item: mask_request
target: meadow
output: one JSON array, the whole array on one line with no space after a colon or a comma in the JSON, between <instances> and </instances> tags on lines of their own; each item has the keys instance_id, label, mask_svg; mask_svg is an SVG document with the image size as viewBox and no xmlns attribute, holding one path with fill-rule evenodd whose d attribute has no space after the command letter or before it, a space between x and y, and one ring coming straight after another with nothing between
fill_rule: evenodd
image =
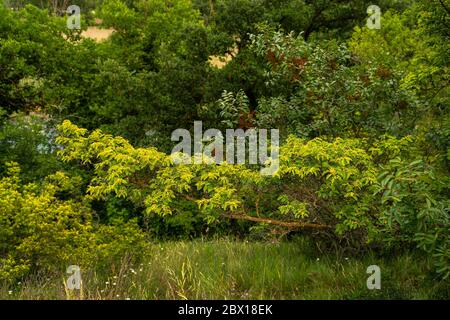
<instances>
[{"instance_id":1,"label":"meadow","mask_svg":"<svg viewBox=\"0 0 450 320\"><path fill-rule=\"evenodd\" d=\"M237 299L242 300L282 299L448 299L450 287L448 281L437 281L427 273L429 263L413 253L406 253L385 257L372 253L360 257L344 253L322 254L303 238L291 242L267 243L243 241L227 239L166 242L153 244L147 255L139 261L132 262L130 257L114 262L107 269L94 271L82 271L83 284L80 290L66 290L65 283L68 275L63 272L54 274L37 274L12 285L0 287L0 299L84 299L103 300L190 299L198 300L209 299ZM366 283L368 265L377 264L381 269L381 290L368 290Z\"/></svg>"}]
</instances>

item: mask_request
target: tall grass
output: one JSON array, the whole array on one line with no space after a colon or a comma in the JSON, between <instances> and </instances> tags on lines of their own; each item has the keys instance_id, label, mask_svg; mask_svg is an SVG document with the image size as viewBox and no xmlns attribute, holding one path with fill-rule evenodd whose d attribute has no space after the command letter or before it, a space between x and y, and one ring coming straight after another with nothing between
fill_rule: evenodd
<instances>
[{"instance_id":1,"label":"tall grass","mask_svg":"<svg viewBox=\"0 0 450 320\"><path fill-rule=\"evenodd\" d=\"M205 241L168 242L151 245L151 249L141 261L133 263L131 258L127 257L110 265L107 270L99 271L82 270L83 285L81 290L68 291L63 282L68 276L63 271L59 274L45 275L33 275L19 283L12 285L3 284L0 288L0 298L5 299L193 299L387 299L448 299L450 288L448 283L438 281L429 273L426 261L411 254L405 254L381 258L371 254L360 257L346 257L339 254L327 254L317 255L307 243L301 241L276 243L249 242L226 240ZM366 284L368 266L375 264L381 267L382 286L381 290L368 290Z\"/></svg>"}]
</instances>

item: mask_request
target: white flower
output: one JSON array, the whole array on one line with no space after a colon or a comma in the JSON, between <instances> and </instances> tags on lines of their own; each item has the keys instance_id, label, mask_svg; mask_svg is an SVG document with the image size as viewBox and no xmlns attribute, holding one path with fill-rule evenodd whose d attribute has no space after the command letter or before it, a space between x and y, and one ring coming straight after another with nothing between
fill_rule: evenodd
<instances>
[{"instance_id":1,"label":"white flower","mask_svg":"<svg viewBox=\"0 0 450 320\"><path fill-rule=\"evenodd\" d=\"M320 259L321 258L317 258L316 261L319 261Z\"/></svg>"},{"instance_id":2,"label":"white flower","mask_svg":"<svg viewBox=\"0 0 450 320\"><path fill-rule=\"evenodd\" d=\"M116 283L114 281L113 286L116 286Z\"/></svg>"},{"instance_id":3,"label":"white flower","mask_svg":"<svg viewBox=\"0 0 450 320\"><path fill-rule=\"evenodd\" d=\"M109 284L108 280L107 282L105 282L106 285L110 285Z\"/></svg>"},{"instance_id":4,"label":"white flower","mask_svg":"<svg viewBox=\"0 0 450 320\"><path fill-rule=\"evenodd\" d=\"M132 300L130 298L126 298L126 300Z\"/></svg>"},{"instance_id":5,"label":"white flower","mask_svg":"<svg viewBox=\"0 0 450 320\"><path fill-rule=\"evenodd\" d=\"M13 292L14 291L8 291L8 293L10 296Z\"/></svg>"}]
</instances>

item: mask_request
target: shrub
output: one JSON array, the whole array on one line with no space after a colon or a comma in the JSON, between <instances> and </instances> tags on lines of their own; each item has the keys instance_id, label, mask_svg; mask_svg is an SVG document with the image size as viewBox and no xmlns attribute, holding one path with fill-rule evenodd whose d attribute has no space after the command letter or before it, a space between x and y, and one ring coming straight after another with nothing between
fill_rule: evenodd
<instances>
[{"instance_id":1,"label":"shrub","mask_svg":"<svg viewBox=\"0 0 450 320\"><path fill-rule=\"evenodd\" d=\"M139 228L131 222L99 226L95 224L92 211L83 199L63 200L58 199L58 193L71 186L77 185L76 178L70 178L61 172L56 173L40 185L36 183L22 184L19 176L20 170L16 163L9 163L7 176L0 179L0 280L11 280L37 270L43 270L52 271L67 267L71 264L79 265L86 269L100 264L108 258L123 254L127 252L133 253L142 252L144 236Z\"/></svg>"},{"instance_id":2,"label":"shrub","mask_svg":"<svg viewBox=\"0 0 450 320\"><path fill-rule=\"evenodd\" d=\"M450 276L450 238L449 233L450 227L449 210L450 202L443 192L448 184L448 177L439 177L433 169L422 160L410 162L398 158L390 161L387 165L383 167L384 171L380 175L376 187L376 194L381 194L380 235L385 243L390 247L398 247L415 245L432 256L435 268L445 279Z\"/></svg>"}]
</instances>

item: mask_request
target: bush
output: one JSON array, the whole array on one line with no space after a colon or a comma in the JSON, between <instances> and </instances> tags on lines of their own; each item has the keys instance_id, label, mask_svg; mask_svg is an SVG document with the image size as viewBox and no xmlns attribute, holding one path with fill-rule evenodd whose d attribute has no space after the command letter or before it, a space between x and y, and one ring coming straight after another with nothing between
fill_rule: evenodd
<instances>
[{"instance_id":1,"label":"bush","mask_svg":"<svg viewBox=\"0 0 450 320\"><path fill-rule=\"evenodd\" d=\"M2 164L13 161L18 163L21 168L21 179L25 182L35 181L43 178L53 172L62 169L63 165L56 157L56 145L54 142L56 132L51 126L48 118L43 115L35 114L26 115L21 112L10 117L0 128L0 175L7 169Z\"/></svg>"},{"instance_id":2,"label":"bush","mask_svg":"<svg viewBox=\"0 0 450 320\"><path fill-rule=\"evenodd\" d=\"M140 253L145 245L143 234L134 222L122 223L118 222L110 225L96 225L89 204L82 199L64 200L58 199L58 193L77 185L77 178L70 178L61 172L56 173L40 185L36 183L22 184L19 176L20 170L16 163L9 163L7 176L0 179L0 280L12 280L29 272L40 270L54 271L61 268L65 269L71 264L83 266L85 269L97 266L106 260L126 253Z\"/></svg>"},{"instance_id":3,"label":"bush","mask_svg":"<svg viewBox=\"0 0 450 320\"><path fill-rule=\"evenodd\" d=\"M438 177L434 170L422 160L410 162L399 159L393 159L384 167L385 171L380 175L376 187L376 193L381 194L380 237L390 247L401 247L414 245L428 253L432 257L436 271L446 278L450 276L450 238L449 234L450 226L449 212L450 208L450 202L444 192L448 185L448 177Z\"/></svg>"}]
</instances>

